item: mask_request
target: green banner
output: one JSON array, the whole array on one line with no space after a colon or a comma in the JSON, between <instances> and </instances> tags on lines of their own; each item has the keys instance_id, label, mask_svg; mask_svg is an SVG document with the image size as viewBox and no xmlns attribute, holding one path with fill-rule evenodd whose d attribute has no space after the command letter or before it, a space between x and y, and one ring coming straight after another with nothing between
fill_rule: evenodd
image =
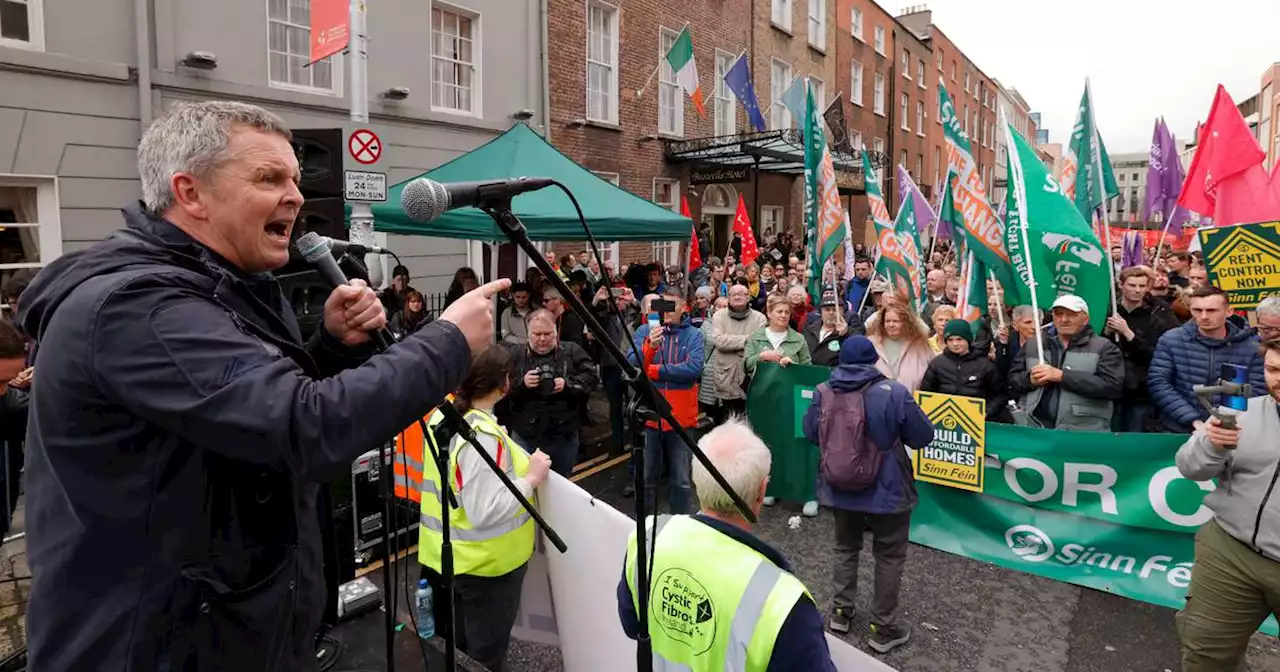
<instances>
[{"instance_id":1,"label":"green banner","mask_svg":"<svg viewBox=\"0 0 1280 672\"><path fill-rule=\"evenodd\" d=\"M977 493L919 482L920 501L913 513L911 539L915 543L1001 566L1173 608L1181 608L1194 560L1194 532L1213 515L1201 500L1214 484L1193 482L1181 477L1173 461L1184 435L1068 432L986 423L985 493ZM751 385L747 410L751 425L773 451L773 464L768 495L797 503L815 499L818 449L803 437L802 421L816 386L827 380L831 369L816 366L761 364ZM1271 619L1262 630L1275 635L1275 622Z\"/></svg>"}]
</instances>

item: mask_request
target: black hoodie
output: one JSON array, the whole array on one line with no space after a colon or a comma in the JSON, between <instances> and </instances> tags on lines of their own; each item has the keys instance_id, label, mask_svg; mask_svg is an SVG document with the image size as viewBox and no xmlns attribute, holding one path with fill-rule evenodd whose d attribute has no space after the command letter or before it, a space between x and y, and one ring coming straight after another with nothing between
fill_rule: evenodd
<instances>
[{"instance_id":1,"label":"black hoodie","mask_svg":"<svg viewBox=\"0 0 1280 672\"><path fill-rule=\"evenodd\" d=\"M273 277L242 273L174 226L133 206L125 211L126 228L84 251L65 255L43 270L23 296L20 319L41 344L36 358L41 383L33 388L27 444L27 549L33 577L27 623L30 668L53 670L275 670L314 667L314 636L325 597L315 481L337 475L357 457L423 415L465 376L470 358L466 340L455 326L437 321L366 362L320 331L305 347L295 318Z\"/></svg>"}]
</instances>

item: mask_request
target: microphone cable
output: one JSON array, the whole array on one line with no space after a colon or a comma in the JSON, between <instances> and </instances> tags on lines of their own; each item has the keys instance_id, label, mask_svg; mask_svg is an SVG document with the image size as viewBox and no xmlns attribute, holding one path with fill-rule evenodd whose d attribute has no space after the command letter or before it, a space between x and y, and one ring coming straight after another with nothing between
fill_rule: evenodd
<instances>
[{"instance_id":1,"label":"microphone cable","mask_svg":"<svg viewBox=\"0 0 1280 672\"><path fill-rule=\"evenodd\" d=\"M571 191L559 181L552 180L551 184L561 190L569 199L575 210L594 257L600 267L604 287L610 291L607 300L608 308L617 319L631 352L635 353L634 334L617 305L617 301L612 294L612 281L609 275L609 270L600 253L595 238L586 222L585 217L578 201ZM648 552L647 557L646 586L637 586L637 590L643 589L647 596L652 586L656 533L647 535ZM661 499L661 488L654 487L653 513L656 531L656 520ZM637 353L637 375L642 376L647 375ZM635 495L644 498L643 489ZM641 299L633 294L633 301L637 302ZM640 453L643 460L643 446ZM636 524L643 524L642 520ZM661 428L661 419L658 426Z\"/></svg>"}]
</instances>

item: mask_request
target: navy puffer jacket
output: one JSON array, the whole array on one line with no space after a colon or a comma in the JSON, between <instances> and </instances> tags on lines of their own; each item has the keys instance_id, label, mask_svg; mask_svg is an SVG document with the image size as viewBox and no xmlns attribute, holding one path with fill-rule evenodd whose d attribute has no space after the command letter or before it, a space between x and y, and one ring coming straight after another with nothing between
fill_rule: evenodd
<instances>
[{"instance_id":1,"label":"navy puffer jacket","mask_svg":"<svg viewBox=\"0 0 1280 672\"><path fill-rule=\"evenodd\" d=\"M1221 365L1227 363L1247 366L1253 396L1265 395L1267 390L1263 374L1262 358L1258 350L1258 340L1252 329L1242 329L1231 323L1227 323L1227 336L1223 339L1208 338L1201 333L1193 320L1178 328L1167 331L1159 339L1148 371L1148 386L1153 403L1159 408L1164 426L1171 431L1182 433L1190 432L1194 421L1207 419L1208 415L1192 391L1194 385L1213 384L1217 382ZM1221 401L1215 398L1213 403L1217 404Z\"/></svg>"}]
</instances>

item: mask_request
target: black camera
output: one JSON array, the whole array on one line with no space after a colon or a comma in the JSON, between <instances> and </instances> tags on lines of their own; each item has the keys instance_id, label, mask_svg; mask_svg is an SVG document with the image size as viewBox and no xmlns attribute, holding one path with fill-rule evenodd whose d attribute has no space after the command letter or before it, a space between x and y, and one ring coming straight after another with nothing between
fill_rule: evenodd
<instances>
[{"instance_id":1,"label":"black camera","mask_svg":"<svg viewBox=\"0 0 1280 672\"><path fill-rule=\"evenodd\" d=\"M543 364L537 367L539 377L538 390L541 395L551 395L554 391L554 382L556 375L554 368L549 364Z\"/></svg>"},{"instance_id":2,"label":"black camera","mask_svg":"<svg viewBox=\"0 0 1280 672\"><path fill-rule=\"evenodd\" d=\"M655 312L660 314L664 314L676 311L676 303L673 301L665 299L653 299L650 303L650 312Z\"/></svg>"}]
</instances>

